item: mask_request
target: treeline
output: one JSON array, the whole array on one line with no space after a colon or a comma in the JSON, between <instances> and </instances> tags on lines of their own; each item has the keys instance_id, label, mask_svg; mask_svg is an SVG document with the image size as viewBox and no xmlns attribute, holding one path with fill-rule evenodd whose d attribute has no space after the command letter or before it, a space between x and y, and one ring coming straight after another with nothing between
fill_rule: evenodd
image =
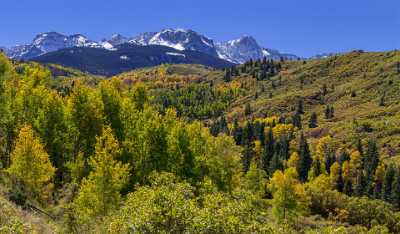
<instances>
[{"instance_id":1,"label":"treeline","mask_svg":"<svg viewBox=\"0 0 400 234\"><path fill-rule=\"evenodd\" d=\"M279 61L269 60L265 57L261 60L255 60L257 61L250 60L242 65L238 66L235 66L229 69L226 69L225 72L224 81L227 82L231 81L233 77L238 76L241 74L249 74L254 78L258 80L268 80L280 72L282 68L282 67L281 63L285 60L283 58Z\"/></svg>"}]
</instances>

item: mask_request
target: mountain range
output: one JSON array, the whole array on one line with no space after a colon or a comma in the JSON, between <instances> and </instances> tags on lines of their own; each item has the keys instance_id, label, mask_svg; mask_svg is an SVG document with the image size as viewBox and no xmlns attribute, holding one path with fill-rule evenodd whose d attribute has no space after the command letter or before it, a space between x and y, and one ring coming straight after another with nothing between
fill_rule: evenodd
<instances>
[{"instance_id":1,"label":"mountain range","mask_svg":"<svg viewBox=\"0 0 400 234\"><path fill-rule=\"evenodd\" d=\"M10 58L17 59L29 60L42 55L62 49L76 47L99 48L112 51L118 49L117 46L124 44L143 46L156 45L170 47L180 51L188 50L201 52L218 58L226 60L232 63L243 63L251 59L260 59L265 56L271 59L278 59L281 57L285 57L289 59L296 59L297 56L289 54L283 54L276 50L267 49L259 45L253 37L249 36L244 36L238 39L225 42L215 42L211 39L192 30L178 29L165 29L158 32L147 32L131 38L118 34L114 34L111 38L98 41L92 40L82 34L66 35L55 32L48 32L37 35L30 44L15 46L4 50Z\"/></svg>"}]
</instances>

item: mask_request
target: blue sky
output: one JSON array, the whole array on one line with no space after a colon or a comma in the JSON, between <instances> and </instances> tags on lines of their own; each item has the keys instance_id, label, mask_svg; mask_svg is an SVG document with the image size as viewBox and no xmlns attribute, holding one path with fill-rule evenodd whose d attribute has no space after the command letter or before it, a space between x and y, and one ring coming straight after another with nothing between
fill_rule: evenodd
<instances>
[{"instance_id":1,"label":"blue sky","mask_svg":"<svg viewBox=\"0 0 400 234\"><path fill-rule=\"evenodd\" d=\"M6 46L27 43L38 33L49 31L56 31L68 34L81 33L96 40L108 37L117 32L128 36L132 36L145 31L157 31L164 28L176 27L193 29L210 37L216 41L220 41L237 38L242 35L250 35L255 37L261 45L302 56L310 56L319 53L348 51L354 49L362 49L370 51L379 51L400 48L400 0L394 0L245 0L108 0L2 0L0 18L0 46Z\"/></svg>"}]
</instances>

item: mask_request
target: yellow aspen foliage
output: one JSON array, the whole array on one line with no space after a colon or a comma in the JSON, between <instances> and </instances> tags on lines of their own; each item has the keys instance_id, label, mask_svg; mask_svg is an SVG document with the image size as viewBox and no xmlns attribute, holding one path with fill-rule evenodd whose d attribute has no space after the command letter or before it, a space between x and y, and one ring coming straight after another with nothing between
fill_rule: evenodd
<instances>
[{"instance_id":1,"label":"yellow aspen foliage","mask_svg":"<svg viewBox=\"0 0 400 234\"><path fill-rule=\"evenodd\" d=\"M163 81L166 77L167 73L167 66L165 65L160 65L157 70L158 75Z\"/></svg>"},{"instance_id":2,"label":"yellow aspen foliage","mask_svg":"<svg viewBox=\"0 0 400 234\"><path fill-rule=\"evenodd\" d=\"M270 116L272 117L261 118L257 118L256 117L255 122L259 123L263 123L267 126L272 126L278 123L279 122L279 118L276 116Z\"/></svg>"},{"instance_id":3,"label":"yellow aspen foliage","mask_svg":"<svg viewBox=\"0 0 400 234\"><path fill-rule=\"evenodd\" d=\"M297 214L302 214L307 212L310 203L310 199L307 195L304 187L297 178L299 177L295 168L289 168L284 172L277 170L271 179L269 186L273 194L273 198L272 203L273 206L272 211L274 215L278 220L282 220L289 219L293 217Z\"/></svg>"},{"instance_id":4,"label":"yellow aspen foliage","mask_svg":"<svg viewBox=\"0 0 400 234\"><path fill-rule=\"evenodd\" d=\"M375 182L378 183L383 183L384 178L386 169L384 164L382 163L380 163L377 168L375 172L374 179Z\"/></svg>"},{"instance_id":5,"label":"yellow aspen foliage","mask_svg":"<svg viewBox=\"0 0 400 234\"><path fill-rule=\"evenodd\" d=\"M351 178L351 174L350 165L348 161L345 161L342 166L342 175L344 180L350 179Z\"/></svg>"},{"instance_id":6,"label":"yellow aspen foliage","mask_svg":"<svg viewBox=\"0 0 400 234\"><path fill-rule=\"evenodd\" d=\"M297 168L298 163L300 159L300 158L297 152L293 152L290 157L287 163L287 167L288 167L291 168L289 167Z\"/></svg>"},{"instance_id":7,"label":"yellow aspen foliage","mask_svg":"<svg viewBox=\"0 0 400 234\"><path fill-rule=\"evenodd\" d=\"M356 150L354 150L350 155L350 172L350 176L355 179L356 178L358 173L362 170L362 160L360 152Z\"/></svg>"},{"instance_id":8,"label":"yellow aspen foliage","mask_svg":"<svg viewBox=\"0 0 400 234\"><path fill-rule=\"evenodd\" d=\"M294 128L293 124L278 124L271 130L273 131L273 135L277 138L284 136L288 136L293 133L294 129Z\"/></svg>"},{"instance_id":9,"label":"yellow aspen foliage","mask_svg":"<svg viewBox=\"0 0 400 234\"><path fill-rule=\"evenodd\" d=\"M335 162L335 164L334 162L330 168L330 179L332 183L332 184L336 184L336 183L338 180L340 176L340 164L337 162Z\"/></svg>"},{"instance_id":10,"label":"yellow aspen foliage","mask_svg":"<svg viewBox=\"0 0 400 234\"><path fill-rule=\"evenodd\" d=\"M16 146L11 155L11 167L7 171L12 175L22 181L29 191L43 198L49 193L48 189L52 187L51 181L55 173L55 169L52 165L49 159L49 156L40 142L38 138L34 137L32 126L28 125L23 127L20 131L16 142Z\"/></svg>"},{"instance_id":11,"label":"yellow aspen foliage","mask_svg":"<svg viewBox=\"0 0 400 234\"><path fill-rule=\"evenodd\" d=\"M320 138L317 144L315 153L316 157L317 157L322 161L327 157L335 153L335 148L333 145L332 139L330 136L326 136L324 137Z\"/></svg>"},{"instance_id":12,"label":"yellow aspen foliage","mask_svg":"<svg viewBox=\"0 0 400 234\"><path fill-rule=\"evenodd\" d=\"M255 157L256 157L255 159L258 163L261 159L262 148L262 144L260 140L256 140L255 142L254 140L254 147L253 149L255 153Z\"/></svg>"}]
</instances>

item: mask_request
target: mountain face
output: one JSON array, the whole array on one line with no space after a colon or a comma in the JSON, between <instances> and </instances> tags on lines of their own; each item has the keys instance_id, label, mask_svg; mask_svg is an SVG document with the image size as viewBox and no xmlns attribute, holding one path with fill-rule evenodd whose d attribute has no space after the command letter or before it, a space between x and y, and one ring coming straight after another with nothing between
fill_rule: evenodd
<instances>
[{"instance_id":1,"label":"mountain face","mask_svg":"<svg viewBox=\"0 0 400 234\"><path fill-rule=\"evenodd\" d=\"M33 40L31 44L12 47L7 51L8 57L15 59L31 59L38 56L51 52L66 48L77 47L102 47L97 43L90 40L86 37L80 34L77 34L68 36L55 32L47 32L49 33L38 34Z\"/></svg>"},{"instance_id":2,"label":"mountain face","mask_svg":"<svg viewBox=\"0 0 400 234\"><path fill-rule=\"evenodd\" d=\"M232 67L234 64L211 55L191 50L177 50L170 47L154 45L146 46L142 46L125 43L114 47L113 51L100 48L86 47L81 47L67 48L47 53L32 59L34 61L46 64L59 64L63 66L70 67L96 74L110 76L137 68L154 66L167 63L172 64L201 64L209 67L220 68L225 68Z\"/></svg>"},{"instance_id":3,"label":"mountain face","mask_svg":"<svg viewBox=\"0 0 400 234\"><path fill-rule=\"evenodd\" d=\"M157 33L151 32L142 34L136 37L129 41L130 43L140 45L158 45L167 46L179 50L188 50L197 51L217 57L216 49L212 40L191 30L177 29L166 29Z\"/></svg>"},{"instance_id":4,"label":"mountain face","mask_svg":"<svg viewBox=\"0 0 400 234\"><path fill-rule=\"evenodd\" d=\"M282 54L276 50L266 49L261 47L253 37L245 36L238 39L216 44L217 53L219 57L228 61L239 64L243 63L252 59L254 60L266 57L270 59L279 59L282 57L289 59L296 59L298 56L287 54Z\"/></svg>"}]
</instances>

